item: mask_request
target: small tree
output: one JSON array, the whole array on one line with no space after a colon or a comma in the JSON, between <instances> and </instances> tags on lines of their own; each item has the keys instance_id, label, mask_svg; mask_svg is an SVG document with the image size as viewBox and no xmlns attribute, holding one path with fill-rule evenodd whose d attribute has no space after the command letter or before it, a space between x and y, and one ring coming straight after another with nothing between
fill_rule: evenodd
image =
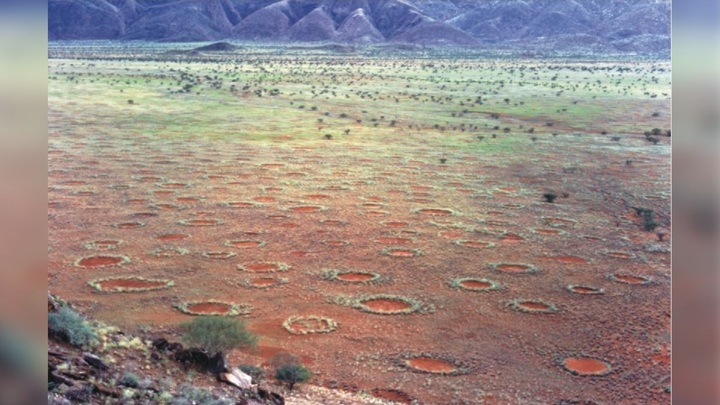
<instances>
[{"instance_id":1,"label":"small tree","mask_svg":"<svg viewBox=\"0 0 720 405\"><path fill-rule=\"evenodd\" d=\"M557 196L555 193L549 192L547 192L543 194L543 196L548 203L553 203Z\"/></svg>"},{"instance_id":2,"label":"small tree","mask_svg":"<svg viewBox=\"0 0 720 405\"><path fill-rule=\"evenodd\" d=\"M219 354L223 357L223 352L237 348L245 349L254 347L257 343L258 337L252 333L246 330L244 322L221 316L197 316L193 320L179 325L184 332L183 339L190 344L199 347L211 356Z\"/></svg>"},{"instance_id":3,"label":"small tree","mask_svg":"<svg viewBox=\"0 0 720 405\"><path fill-rule=\"evenodd\" d=\"M275 378L288 386L289 390L293 390L295 384L308 381L311 376L309 370L305 366L298 364L288 364L279 366L276 370Z\"/></svg>"}]
</instances>

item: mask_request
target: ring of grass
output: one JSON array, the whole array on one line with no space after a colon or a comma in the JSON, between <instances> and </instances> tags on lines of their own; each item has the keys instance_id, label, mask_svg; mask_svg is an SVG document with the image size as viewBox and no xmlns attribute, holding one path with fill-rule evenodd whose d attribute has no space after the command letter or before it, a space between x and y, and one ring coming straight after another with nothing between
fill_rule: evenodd
<instances>
[{"instance_id":1,"label":"ring of grass","mask_svg":"<svg viewBox=\"0 0 720 405\"><path fill-rule=\"evenodd\" d=\"M492 269L501 273L510 274L531 274L539 272L539 269L535 266L531 264L523 263L494 263L487 265ZM498 268L503 265L516 266L523 266L527 269L523 271L513 272L504 271Z\"/></svg>"},{"instance_id":2,"label":"ring of grass","mask_svg":"<svg viewBox=\"0 0 720 405\"><path fill-rule=\"evenodd\" d=\"M350 245L351 242L347 240L323 240L319 242L325 246L336 247L344 247Z\"/></svg>"},{"instance_id":3,"label":"ring of grass","mask_svg":"<svg viewBox=\"0 0 720 405\"><path fill-rule=\"evenodd\" d=\"M338 326L337 322L330 318L314 315L301 316L297 315L293 315L284 321L282 325L285 330L292 334L301 335L319 333L330 333L337 329ZM294 330L291 326L295 323L302 323L308 321L316 321L322 324L326 325L326 327L322 329L316 329L309 327L299 332Z\"/></svg>"},{"instance_id":4,"label":"ring of grass","mask_svg":"<svg viewBox=\"0 0 720 405\"><path fill-rule=\"evenodd\" d=\"M89 285L99 292L115 292L119 293L128 292L144 292L165 289L174 286L174 281L163 279L148 279L143 277L133 276L127 277L110 277L95 279L88 282ZM161 282L166 284L162 286L152 287L144 287L140 288L136 287L115 287L109 290L102 288L101 283L107 281L111 281L113 280L132 280L152 282Z\"/></svg>"},{"instance_id":5,"label":"ring of grass","mask_svg":"<svg viewBox=\"0 0 720 405\"><path fill-rule=\"evenodd\" d=\"M605 293L604 289L598 287L594 287L586 285L578 285L570 284L566 286L566 289L570 292L574 294L587 295L600 295ZM590 291L580 293L573 290L576 288L583 288L588 290Z\"/></svg>"},{"instance_id":6,"label":"ring of grass","mask_svg":"<svg viewBox=\"0 0 720 405\"><path fill-rule=\"evenodd\" d=\"M120 229L128 229L128 225L132 225L131 229L132 228L136 228L143 227L146 225L144 222L137 221L135 222L128 222L116 223L112 225L114 227Z\"/></svg>"},{"instance_id":7,"label":"ring of grass","mask_svg":"<svg viewBox=\"0 0 720 405\"><path fill-rule=\"evenodd\" d=\"M601 377L606 376L614 371L614 367L612 366L610 362L600 357L596 356L574 353L568 353L565 355L557 354L553 356L553 361L558 367L567 372L575 376L587 378L597 377ZM602 373L597 373L583 374L571 369L567 368L565 364L565 360L569 358L579 358L590 359L598 361L605 364L607 366L607 370Z\"/></svg>"},{"instance_id":8,"label":"ring of grass","mask_svg":"<svg viewBox=\"0 0 720 405\"><path fill-rule=\"evenodd\" d=\"M367 313L383 315L394 315L411 314L418 311L422 308L423 304L420 302L411 298L389 294L375 294L373 295L364 295L354 300L352 304L353 307ZM399 301L409 305L409 308L401 309L397 310L381 311L376 310L365 305L364 302L371 301L373 300L384 300Z\"/></svg>"},{"instance_id":9,"label":"ring of grass","mask_svg":"<svg viewBox=\"0 0 720 405\"><path fill-rule=\"evenodd\" d=\"M250 263L241 264L237 265L237 269L244 272L253 273L268 273L285 272L289 270L291 266L285 263L277 262L254 262ZM254 264L271 264L276 266L274 270L260 272L256 271L248 270L247 266Z\"/></svg>"},{"instance_id":10,"label":"ring of grass","mask_svg":"<svg viewBox=\"0 0 720 405\"><path fill-rule=\"evenodd\" d=\"M253 284L251 279L245 279L240 282L243 287L257 289L268 289L274 287L280 286L289 283L289 279L285 278L277 278L277 282L265 285Z\"/></svg>"},{"instance_id":11,"label":"ring of grass","mask_svg":"<svg viewBox=\"0 0 720 405\"><path fill-rule=\"evenodd\" d=\"M541 232L538 230L547 230L544 228L532 228L532 231L534 234L546 236L558 236L565 235L568 233L564 231L553 227L550 227L556 232L550 233L552 232Z\"/></svg>"},{"instance_id":12,"label":"ring of grass","mask_svg":"<svg viewBox=\"0 0 720 405\"><path fill-rule=\"evenodd\" d=\"M321 276L324 280L352 284L372 284L377 283L381 281L381 275L377 273L372 272L355 270L351 270L323 269ZM352 281L344 280L338 277L346 274L357 274L368 275L372 277L368 280L358 281Z\"/></svg>"},{"instance_id":13,"label":"ring of grass","mask_svg":"<svg viewBox=\"0 0 720 405\"><path fill-rule=\"evenodd\" d=\"M451 376L465 375L471 372L471 367L452 356L444 354L430 353L417 353L413 354L404 354L399 356L396 361L396 364L401 367L415 373ZM432 371L419 369L411 366L409 362L415 359L420 359L424 358L442 361L451 364L455 369L451 371L440 371L434 372Z\"/></svg>"},{"instance_id":14,"label":"ring of grass","mask_svg":"<svg viewBox=\"0 0 720 405\"><path fill-rule=\"evenodd\" d=\"M108 239L106 240L95 240L88 242L83 245L85 249L90 250L95 250L104 251L117 249L125 241L121 240L112 240ZM104 242L115 242L110 244L106 243L101 243Z\"/></svg>"},{"instance_id":15,"label":"ring of grass","mask_svg":"<svg viewBox=\"0 0 720 405\"><path fill-rule=\"evenodd\" d=\"M558 310L555 304L541 300L537 299L513 299L506 304L514 310L521 312L535 314L545 314L556 313ZM519 305L524 302L529 302L541 304L547 306L547 309L532 309Z\"/></svg>"},{"instance_id":16,"label":"ring of grass","mask_svg":"<svg viewBox=\"0 0 720 405\"><path fill-rule=\"evenodd\" d=\"M423 254L421 250L417 249L412 249L393 247L390 247L383 249L381 253L384 255L394 257L404 257L402 256L392 255L392 252L397 251L405 251L412 252L413 256L406 256L409 257L417 257L422 255Z\"/></svg>"},{"instance_id":17,"label":"ring of grass","mask_svg":"<svg viewBox=\"0 0 720 405\"><path fill-rule=\"evenodd\" d=\"M487 249L495 247L495 244L491 242L482 241L478 240L469 240L460 239L453 241L454 242L452 243L458 246L476 249ZM465 245L469 242L482 243L486 245L487 246L482 247L472 246Z\"/></svg>"},{"instance_id":18,"label":"ring of grass","mask_svg":"<svg viewBox=\"0 0 720 405\"><path fill-rule=\"evenodd\" d=\"M179 225L197 227L209 227L221 225L224 223L222 220L213 218L209 219L197 218L199 219L193 219L181 220L177 222ZM203 221L213 221L210 223L203 224L191 223L191 221L196 221L198 221L196 220Z\"/></svg>"},{"instance_id":19,"label":"ring of grass","mask_svg":"<svg viewBox=\"0 0 720 405\"><path fill-rule=\"evenodd\" d=\"M544 215L541 219L545 225L555 228L573 228L577 225L577 221L569 219L564 218L552 217L546 217Z\"/></svg>"},{"instance_id":20,"label":"ring of grass","mask_svg":"<svg viewBox=\"0 0 720 405\"><path fill-rule=\"evenodd\" d=\"M149 253L156 257L172 257L183 256L189 254L190 252L189 250L179 247L162 247L153 250Z\"/></svg>"},{"instance_id":21,"label":"ring of grass","mask_svg":"<svg viewBox=\"0 0 720 405\"><path fill-rule=\"evenodd\" d=\"M254 208L259 208L265 206L265 204L260 203L252 201L225 201L227 202L222 202L217 205L224 207L237 209Z\"/></svg>"},{"instance_id":22,"label":"ring of grass","mask_svg":"<svg viewBox=\"0 0 720 405\"><path fill-rule=\"evenodd\" d=\"M457 216L461 215L459 212L448 208L428 207L420 207L422 208L418 208L412 209L412 211L411 212L415 214L421 214L421 211L445 211L450 212L447 214L425 214L423 215L436 216Z\"/></svg>"},{"instance_id":23,"label":"ring of grass","mask_svg":"<svg viewBox=\"0 0 720 405\"><path fill-rule=\"evenodd\" d=\"M478 292L485 292L494 291L500 289L501 285L497 282L485 278L471 277L458 277L448 281L450 287L469 291ZM473 281L481 283L487 283L491 286L484 288L474 288L462 285L462 283L467 281Z\"/></svg>"},{"instance_id":24,"label":"ring of grass","mask_svg":"<svg viewBox=\"0 0 720 405\"><path fill-rule=\"evenodd\" d=\"M633 285L648 285L653 282L652 278L648 276L631 274L627 273L612 273L607 275L607 278L612 281L624 284ZM620 277L628 277L637 278L643 280L642 282L634 283L630 283L621 279Z\"/></svg>"},{"instance_id":25,"label":"ring of grass","mask_svg":"<svg viewBox=\"0 0 720 405\"><path fill-rule=\"evenodd\" d=\"M236 256L236 253L232 252L212 251L208 251L210 252L202 252L202 256L206 258L213 259L217 259L224 260L232 258L232 257Z\"/></svg>"},{"instance_id":26,"label":"ring of grass","mask_svg":"<svg viewBox=\"0 0 720 405\"><path fill-rule=\"evenodd\" d=\"M131 262L131 260L129 257L122 255L104 255L101 257L106 257L117 258L121 260L117 263L107 264L103 265L87 266L80 265L80 263L83 259L87 259L89 257L82 257L78 259L74 262L74 267L87 268L102 268L122 266L127 264ZM96 257L94 256L88 256L91 257Z\"/></svg>"},{"instance_id":27,"label":"ring of grass","mask_svg":"<svg viewBox=\"0 0 720 405\"><path fill-rule=\"evenodd\" d=\"M191 301L185 302L175 305L176 308L182 312L189 315L197 315L202 316L206 315L223 316L230 316L249 315L252 309L252 306L248 304L238 304L216 300L206 300L202 301ZM191 306L199 304L206 304L206 303L227 305L229 307L228 311L223 313L217 312L195 312L188 309Z\"/></svg>"},{"instance_id":28,"label":"ring of grass","mask_svg":"<svg viewBox=\"0 0 720 405\"><path fill-rule=\"evenodd\" d=\"M261 248L267 245L267 241L261 240L246 240L242 239L244 240L228 240L224 242L224 246L229 247L240 249L257 248ZM242 243L245 242L253 242L253 243L257 242L258 244L254 246L242 247L240 247L233 244L236 243Z\"/></svg>"}]
</instances>

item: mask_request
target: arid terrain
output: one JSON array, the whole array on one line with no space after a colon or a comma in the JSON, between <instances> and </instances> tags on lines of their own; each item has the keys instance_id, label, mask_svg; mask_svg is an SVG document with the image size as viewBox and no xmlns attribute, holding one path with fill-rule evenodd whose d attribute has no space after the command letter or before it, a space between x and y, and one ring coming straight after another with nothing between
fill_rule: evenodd
<instances>
[{"instance_id":1,"label":"arid terrain","mask_svg":"<svg viewBox=\"0 0 720 405\"><path fill-rule=\"evenodd\" d=\"M261 336L258 352L231 352L232 362L259 365L281 350L297 354L314 373L311 383L409 403L566 404L653 404L670 402L670 156L671 78L669 61L521 59L458 53L369 52L338 54L324 48L245 47L226 52L186 52L175 45L64 43L50 43L48 111L48 289L74 305L83 314L141 335L179 339L177 325L197 313L224 313L245 318L250 330Z\"/></svg>"}]
</instances>

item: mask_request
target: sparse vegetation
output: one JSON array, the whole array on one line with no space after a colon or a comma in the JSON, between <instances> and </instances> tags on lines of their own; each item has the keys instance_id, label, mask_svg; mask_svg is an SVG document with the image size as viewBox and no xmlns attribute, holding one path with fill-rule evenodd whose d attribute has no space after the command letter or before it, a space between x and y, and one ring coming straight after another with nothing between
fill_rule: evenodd
<instances>
[{"instance_id":1,"label":"sparse vegetation","mask_svg":"<svg viewBox=\"0 0 720 405\"><path fill-rule=\"evenodd\" d=\"M276 369L275 377L277 380L286 384L289 390L293 390L296 384L308 381L311 377L310 371L304 366L300 364L287 364L281 365Z\"/></svg>"},{"instance_id":2,"label":"sparse vegetation","mask_svg":"<svg viewBox=\"0 0 720 405\"><path fill-rule=\"evenodd\" d=\"M62 339L75 346L90 346L96 343L98 338L95 332L87 321L79 314L67 306L61 306L57 312L48 312L48 328L50 332Z\"/></svg>"}]
</instances>

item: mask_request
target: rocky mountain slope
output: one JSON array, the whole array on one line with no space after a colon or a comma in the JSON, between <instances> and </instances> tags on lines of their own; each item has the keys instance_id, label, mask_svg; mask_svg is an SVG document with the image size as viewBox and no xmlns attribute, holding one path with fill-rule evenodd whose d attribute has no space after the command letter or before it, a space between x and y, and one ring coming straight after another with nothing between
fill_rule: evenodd
<instances>
[{"instance_id":1,"label":"rocky mountain slope","mask_svg":"<svg viewBox=\"0 0 720 405\"><path fill-rule=\"evenodd\" d=\"M227 39L245 41L333 42L354 44L407 43L422 45L452 45L490 47L547 45L562 48L580 47L601 51L657 52L670 50L670 0L346 0L49 0L48 23L49 40L98 39L139 40L181 42Z\"/></svg>"}]
</instances>

